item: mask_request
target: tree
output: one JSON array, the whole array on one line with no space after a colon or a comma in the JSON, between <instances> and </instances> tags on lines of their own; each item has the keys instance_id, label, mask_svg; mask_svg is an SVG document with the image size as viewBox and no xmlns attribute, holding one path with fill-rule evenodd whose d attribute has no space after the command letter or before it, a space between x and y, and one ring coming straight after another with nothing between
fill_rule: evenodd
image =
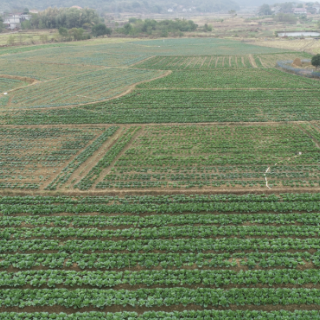
<instances>
[{"instance_id":1,"label":"tree","mask_svg":"<svg viewBox=\"0 0 320 320\"><path fill-rule=\"evenodd\" d=\"M2 17L0 15L0 32L2 32L4 28L3 21Z\"/></svg>"},{"instance_id":2,"label":"tree","mask_svg":"<svg viewBox=\"0 0 320 320\"><path fill-rule=\"evenodd\" d=\"M76 40L82 40L83 38L84 29L80 28L73 28L68 31L68 32L74 39L74 40L78 41Z\"/></svg>"},{"instance_id":3,"label":"tree","mask_svg":"<svg viewBox=\"0 0 320 320\"><path fill-rule=\"evenodd\" d=\"M237 12L234 10L229 10L228 13L232 15L233 15Z\"/></svg>"},{"instance_id":4,"label":"tree","mask_svg":"<svg viewBox=\"0 0 320 320\"><path fill-rule=\"evenodd\" d=\"M204 28L204 32L212 32L212 26L207 24L208 23L205 24L203 30Z\"/></svg>"},{"instance_id":5,"label":"tree","mask_svg":"<svg viewBox=\"0 0 320 320\"><path fill-rule=\"evenodd\" d=\"M60 27L59 30L59 34L63 37L67 37L68 35L68 29L63 27Z\"/></svg>"},{"instance_id":6,"label":"tree","mask_svg":"<svg viewBox=\"0 0 320 320\"><path fill-rule=\"evenodd\" d=\"M23 30L26 30L31 29L31 22L28 20L24 20L26 21L22 21L21 26Z\"/></svg>"},{"instance_id":7,"label":"tree","mask_svg":"<svg viewBox=\"0 0 320 320\"><path fill-rule=\"evenodd\" d=\"M291 13L293 8L293 4L289 2L285 2L287 3L284 3L280 5L281 9L280 9L282 13Z\"/></svg>"},{"instance_id":8,"label":"tree","mask_svg":"<svg viewBox=\"0 0 320 320\"><path fill-rule=\"evenodd\" d=\"M7 40L7 44L10 45L14 45L15 41L15 37L12 35L10 35Z\"/></svg>"},{"instance_id":9,"label":"tree","mask_svg":"<svg viewBox=\"0 0 320 320\"><path fill-rule=\"evenodd\" d=\"M291 24L295 24L297 21L297 17L292 14L288 14L280 13L276 15L274 19L276 20L274 21L285 23Z\"/></svg>"},{"instance_id":10,"label":"tree","mask_svg":"<svg viewBox=\"0 0 320 320\"><path fill-rule=\"evenodd\" d=\"M259 9L259 15L272 15L272 11L269 5L267 4L263 4Z\"/></svg>"},{"instance_id":11,"label":"tree","mask_svg":"<svg viewBox=\"0 0 320 320\"><path fill-rule=\"evenodd\" d=\"M106 25L101 23L99 24L98 24L93 27L91 32L93 36L97 37L106 35L110 35L112 31L110 28L106 27Z\"/></svg>"},{"instance_id":12,"label":"tree","mask_svg":"<svg viewBox=\"0 0 320 320\"><path fill-rule=\"evenodd\" d=\"M23 14L29 14L29 10L30 9L26 8L23 10Z\"/></svg>"},{"instance_id":13,"label":"tree","mask_svg":"<svg viewBox=\"0 0 320 320\"><path fill-rule=\"evenodd\" d=\"M320 54L317 54L313 56L311 60L311 64L316 67L320 66Z\"/></svg>"},{"instance_id":14,"label":"tree","mask_svg":"<svg viewBox=\"0 0 320 320\"><path fill-rule=\"evenodd\" d=\"M50 28L58 28L62 27L70 29L75 28L83 28L81 27L89 28L97 24L101 23L101 19L97 13L97 12L91 9L85 9L79 10L75 8L49 8L37 14L32 16L30 21L32 26L37 29Z\"/></svg>"}]
</instances>

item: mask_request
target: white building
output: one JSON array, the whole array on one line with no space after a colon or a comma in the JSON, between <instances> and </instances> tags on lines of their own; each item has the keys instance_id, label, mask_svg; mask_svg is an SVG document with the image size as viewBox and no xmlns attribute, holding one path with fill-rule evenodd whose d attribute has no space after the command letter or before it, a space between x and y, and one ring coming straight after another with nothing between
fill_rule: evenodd
<instances>
[{"instance_id":1,"label":"white building","mask_svg":"<svg viewBox=\"0 0 320 320\"><path fill-rule=\"evenodd\" d=\"M304 8L294 8L293 11L294 14L299 14L297 15L302 14L306 15L307 14L307 10Z\"/></svg>"},{"instance_id":2,"label":"white building","mask_svg":"<svg viewBox=\"0 0 320 320\"><path fill-rule=\"evenodd\" d=\"M9 14L4 20L4 25L5 25L7 29L13 30L14 29L19 28L21 23L20 16L19 14Z\"/></svg>"},{"instance_id":3,"label":"white building","mask_svg":"<svg viewBox=\"0 0 320 320\"><path fill-rule=\"evenodd\" d=\"M7 29L12 30L17 29L15 28L20 28L22 22L26 20L30 20L31 16L32 15L26 14L8 14L4 20L4 24Z\"/></svg>"}]
</instances>

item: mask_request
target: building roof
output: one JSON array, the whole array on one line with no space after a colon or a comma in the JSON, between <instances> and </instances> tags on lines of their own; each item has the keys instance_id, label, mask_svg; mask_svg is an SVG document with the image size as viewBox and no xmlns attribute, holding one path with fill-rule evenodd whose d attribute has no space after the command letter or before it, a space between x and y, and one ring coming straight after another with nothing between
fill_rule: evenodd
<instances>
[{"instance_id":1,"label":"building roof","mask_svg":"<svg viewBox=\"0 0 320 320\"><path fill-rule=\"evenodd\" d=\"M79 6L74 5L76 6L72 6L71 8L75 8L80 10L81 9L83 8Z\"/></svg>"},{"instance_id":2,"label":"building roof","mask_svg":"<svg viewBox=\"0 0 320 320\"><path fill-rule=\"evenodd\" d=\"M304 8L294 8L293 11L296 12L306 12L308 11Z\"/></svg>"}]
</instances>

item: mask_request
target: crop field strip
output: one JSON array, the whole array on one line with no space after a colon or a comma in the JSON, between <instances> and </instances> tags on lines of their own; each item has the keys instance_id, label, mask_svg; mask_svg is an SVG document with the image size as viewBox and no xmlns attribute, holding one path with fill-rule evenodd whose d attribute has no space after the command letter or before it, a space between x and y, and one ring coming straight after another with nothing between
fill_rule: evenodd
<instances>
[{"instance_id":1,"label":"crop field strip","mask_svg":"<svg viewBox=\"0 0 320 320\"><path fill-rule=\"evenodd\" d=\"M93 178L85 178L75 186L81 190L98 189L110 190L141 189L149 189L153 188L171 190L177 189L202 188L236 188L254 187L258 189L275 188L319 188L319 167L318 163L320 134L318 126L305 123L300 125L277 124L271 125L220 126L211 125L193 126L144 126L139 134L121 155L115 158L127 145L132 138L133 134L127 139L125 135L113 147L117 151L113 156L113 150L108 151L104 158L109 158L109 152L116 161L100 161L88 176ZM100 167L109 168L105 176ZM134 126L127 131L138 129Z\"/></svg>"},{"instance_id":2,"label":"crop field strip","mask_svg":"<svg viewBox=\"0 0 320 320\"><path fill-rule=\"evenodd\" d=\"M83 73L72 76L44 82L20 90L13 93L11 102L5 107L10 108L41 108L65 106L70 105L74 105L103 100L116 96L122 93L130 86L138 82L158 77L164 73L160 71L152 71L132 69L128 69L108 68L91 72Z\"/></svg>"},{"instance_id":3,"label":"crop field strip","mask_svg":"<svg viewBox=\"0 0 320 320\"><path fill-rule=\"evenodd\" d=\"M174 56L166 56L158 55L134 65L138 68L162 70L208 70L224 68L228 70L236 68L274 68L278 60L293 60L298 57L302 59L310 59L311 55L306 53L299 53L295 52L293 53L267 54L263 55L258 54L253 56L254 64L252 62L249 55L238 55L234 54L229 56L225 55L181 56L182 55Z\"/></svg>"},{"instance_id":4,"label":"crop field strip","mask_svg":"<svg viewBox=\"0 0 320 320\"><path fill-rule=\"evenodd\" d=\"M140 190L141 191L176 191L180 189L201 192L223 190L228 192L253 189L264 191L271 189L275 191L288 190L317 190L320 186L319 150L320 146L320 125L317 121L312 123L304 122L297 123L293 122L285 124L276 123L229 125L208 124L196 125L177 125L109 126L82 126L70 128L64 127L49 127L41 129L37 127L22 128L2 127L2 148L0 185L2 189L35 189L51 191L57 190L70 191L87 191L99 193L104 190L115 192ZM16 159L13 166L12 159ZM71 135L73 142L69 141Z\"/></svg>"},{"instance_id":5,"label":"crop field strip","mask_svg":"<svg viewBox=\"0 0 320 320\"><path fill-rule=\"evenodd\" d=\"M315 319L319 316L320 302L319 271L320 261L319 246L320 194L283 194L279 195L252 195L188 196L184 195L160 196L130 196L122 198L115 196L91 197L43 196L31 197L0 197L0 310L2 319L27 319L34 316L44 319L88 319L162 319L219 319L228 316L232 319L255 319L259 316L274 319L303 317Z\"/></svg>"},{"instance_id":6,"label":"crop field strip","mask_svg":"<svg viewBox=\"0 0 320 320\"><path fill-rule=\"evenodd\" d=\"M0 77L0 93L3 93L13 89L17 87L20 87L26 84L26 83L20 80L8 78L4 78Z\"/></svg>"},{"instance_id":7,"label":"crop field strip","mask_svg":"<svg viewBox=\"0 0 320 320\"><path fill-rule=\"evenodd\" d=\"M271 68L216 68L209 71L192 69L188 70L175 70L169 75L161 77L161 71L154 71L158 74L149 74L147 69L141 69L141 77L151 78L159 76L159 79L138 85L136 89L131 93L113 100L64 110L26 110L17 112L13 110L1 114L0 124L25 124L120 123L136 123L227 122L305 121L320 120L320 115L318 106L320 102L318 94L319 82L314 80L300 77ZM72 91L64 96L57 96L49 101L50 95L43 100L44 105L40 105L41 100L25 95L24 91L29 90L35 93L41 88L32 87L22 90L12 101L11 106L31 107L37 101L39 107L66 105L68 100L71 105L77 101L82 104L89 100L88 96L79 95L75 98L76 91ZM111 84L112 88L98 88L96 92L90 94L96 98L107 99L103 92L110 93L116 85L124 86L119 92L124 90L130 83L123 81L121 76L119 83ZM136 76L139 69L131 69L132 75L132 82L140 80ZM80 83L73 90L83 90ZM54 95L55 91L54 87L49 90ZM152 59L148 59L145 63L151 63ZM124 69L124 75L128 74L128 70ZM84 80L89 75L83 74ZM163 59L176 59L163 57ZM59 84L56 89L59 90Z\"/></svg>"}]
</instances>

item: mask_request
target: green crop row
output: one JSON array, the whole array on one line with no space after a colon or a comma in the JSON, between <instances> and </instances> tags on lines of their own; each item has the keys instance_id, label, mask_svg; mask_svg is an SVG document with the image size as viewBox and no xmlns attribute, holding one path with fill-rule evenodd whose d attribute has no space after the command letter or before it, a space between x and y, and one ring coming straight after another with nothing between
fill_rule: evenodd
<instances>
[{"instance_id":1,"label":"green crop row","mask_svg":"<svg viewBox=\"0 0 320 320\"><path fill-rule=\"evenodd\" d=\"M199 89L201 90L210 88L214 89L219 88L267 88L271 90L273 89L288 88L303 88L307 89L314 88L319 88L319 83L312 79L308 79L274 69L240 69L230 69L227 68L223 69L207 70L175 71L168 76L149 82L138 85L138 89L166 89L170 90L179 89L191 88L192 90Z\"/></svg>"},{"instance_id":2,"label":"green crop row","mask_svg":"<svg viewBox=\"0 0 320 320\"><path fill-rule=\"evenodd\" d=\"M106 252L110 251L147 252L158 250L164 252L204 252L213 251L217 252L222 251L228 252L251 251L255 250L260 251L275 252L291 250L309 250L314 249L318 250L320 247L320 239L310 238L305 239L287 238L274 239L264 238L249 238L245 239L239 238L229 238L207 239L191 238L189 239L183 239L161 240L157 239L147 240L120 240L116 241L88 240L68 240L64 242L53 240L0 240L0 253L15 252L45 251L50 250L65 252Z\"/></svg>"},{"instance_id":3,"label":"green crop row","mask_svg":"<svg viewBox=\"0 0 320 320\"><path fill-rule=\"evenodd\" d=\"M201 214L197 214L164 215L154 215L142 217L138 216L116 215L118 216L103 216L99 215L89 216L41 216L37 215L33 216L0 216L0 227L22 226L22 224L30 226L73 227L95 227L99 228L119 226L152 227L162 227L168 225L211 224L223 226L231 224L236 225L240 225L248 223L255 224L269 224L290 225L294 224L305 225L320 225L320 213L303 213L271 214L266 213L256 214Z\"/></svg>"},{"instance_id":4,"label":"green crop row","mask_svg":"<svg viewBox=\"0 0 320 320\"><path fill-rule=\"evenodd\" d=\"M118 196L76 196L72 197L60 195L56 196L1 196L0 199L1 210L7 210L11 207L12 209L16 205L19 210L27 210L27 208L35 208L36 205L47 205L42 207L44 210L48 205L52 211L53 209L52 205L71 204L69 205L92 204L150 204L155 205L177 203L181 204L186 203L205 203L212 202L231 203L236 202L240 203L257 202L270 202L274 203L279 202L311 202L320 201L320 193L284 193L279 195L273 194L268 195L264 194L251 194L239 195L231 194L213 195L193 194L189 195L183 194L161 195L154 196L152 195L143 195L135 196L133 195L120 197ZM21 213L24 211L19 211L16 213ZM302 167L303 171L306 167Z\"/></svg>"},{"instance_id":5,"label":"green crop row","mask_svg":"<svg viewBox=\"0 0 320 320\"><path fill-rule=\"evenodd\" d=\"M275 252L270 253L266 252L236 253L222 253L218 254L208 253L166 253L162 254L158 253L128 253L124 254L108 253L94 253L90 254L76 253L69 254L64 251L59 253L44 253L22 254L0 254L0 268L5 269L12 267L20 269L28 269L41 266L53 269L58 268L72 268L75 264L82 269L92 268L101 269L115 269L140 267L145 268L152 268L157 267L170 268L193 267L195 264L197 268L207 267L205 268L225 268L238 267L237 259L241 265L246 266L252 269L257 267L264 268L272 268L276 267L295 268L301 265L305 265L306 262L318 268L320 265L320 260L319 253L312 254L308 252L283 252L279 253Z\"/></svg>"},{"instance_id":6,"label":"green crop row","mask_svg":"<svg viewBox=\"0 0 320 320\"><path fill-rule=\"evenodd\" d=\"M117 230L100 230L96 228L44 227L40 227L28 228L24 227L20 228L8 228L0 229L0 239L8 239L47 238L64 238L75 237L79 239L96 238L115 238L138 239L136 238L149 239L169 238L173 239L183 237L201 238L208 237L261 237L265 236L270 237L287 237L291 236L298 237L316 237L320 236L320 226L282 226L278 227L272 226L223 226L219 227L213 226L188 226L157 227L137 229L139 228L132 228Z\"/></svg>"},{"instance_id":7,"label":"green crop row","mask_svg":"<svg viewBox=\"0 0 320 320\"><path fill-rule=\"evenodd\" d=\"M183 203L155 204L151 205L145 204L124 204L106 205L98 204L68 205L64 204L58 205L40 205L36 206L26 205L18 206L20 205L0 205L0 212L4 215L9 215L21 213L39 215L51 215L59 213L70 213L74 214L98 212L102 214L109 214L132 213L136 214L145 213L158 214L192 212L223 212L252 213L261 211L270 212L288 213L297 212L320 212L320 201L308 202L299 201L291 202L249 202L221 203L217 202L199 203Z\"/></svg>"},{"instance_id":8,"label":"green crop row","mask_svg":"<svg viewBox=\"0 0 320 320\"><path fill-rule=\"evenodd\" d=\"M23 312L19 313L11 312L6 312L0 313L0 320L27 320L31 319L48 320L54 319L57 320L163 320L177 320L181 319L186 320L244 320L252 319L269 320L316 320L320 319L320 314L318 310L296 310L292 312L284 310L274 311L247 310L243 311L239 310L189 310L191 311L185 310L181 312L177 311L170 312L160 311L148 311L141 314L134 312L123 312L109 313L90 311L92 312L76 312L71 314L67 314L62 312L58 314L54 313L43 312L27 313Z\"/></svg>"},{"instance_id":9,"label":"green crop row","mask_svg":"<svg viewBox=\"0 0 320 320\"><path fill-rule=\"evenodd\" d=\"M80 272L72 271L48 270L26 271L14 273L0 272L0 287L19 287L26 286L39 287L43 286L54 287L58 285L73 287L74 286L89 286L102 288L118 286L125 284L132 286L139 285L153 286L157 285L170 286L189 286L198 285L219 287L233 285L267 285L271 286L278 285L291 285L300 286L309 284L316 285L320 282L320 270L316 269L300 270L285 269L277 270L253 270L236 272L228 270L185 270L171 270L123 271L110 271L106 272L96 271L84 271Z\"/></svg>"},{"instance_id":10,"label":"green crop row","mask_svg":"<svg viewBox=\"0 0 320 320\"><path fill-rule=\"evenodd\" d=\"M80 289L76 289L72 291L65 289L6 289L0 290L0 306L7 307L16 307L23 308L29 306L60 306L77 308L90 307L103 308L114 305L123 306L137 306L150 308L155 307L166 307L176 305L188 306L193 304L201 307L216 306L228 307L231 305L243 306L252 305L258 306L265 305L270 305L274 306L279 305L320 305L320 290L299 288L299 289L272 289L266 288L260 289L254 288L238 289L238 288L226 290L201 288L196 289L178 288L162 289L139 289L134 291L122 290Z\"/></svg>"}]
</instances>

